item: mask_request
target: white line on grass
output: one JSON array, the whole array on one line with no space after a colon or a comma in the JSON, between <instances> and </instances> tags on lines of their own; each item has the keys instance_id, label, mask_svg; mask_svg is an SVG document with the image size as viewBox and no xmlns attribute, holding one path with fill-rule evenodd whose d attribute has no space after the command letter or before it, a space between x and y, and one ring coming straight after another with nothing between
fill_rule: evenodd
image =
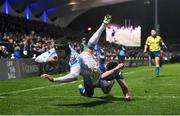
<instances>
[{"instance_id":1,"label":"white line on grass","mask_svg":"<svg viewBox=\"0 0 180 116\"><path fill-rule=\"evenodd\" d=\"M0 93L0 96L8 94L13 94L25 92L36 90L44 89L45 88L54 87L61 86L66 84L68 83L64 83L60 84L52 85L39 87L29 89L19 90L15 91L7 92ZM75 81L73 82L69 82L71 83L82 82L80 81Z\"/></svg>"},{"instance_id":2,"label":"white line on grass","mask_svg":"<svg viewBox=\"0 0 180 116\"><path fill-rule=\"evenodd\" d=\"M162 99L160 98L173 99L179 99L180 97L180 96L135 96L135 98L159 98Z\"/></svg>"},{"instance_id":3,"label":"white line on grass","mask_svg":"<svg viewBox=\"0 0 180 116\"><path fill-rule=\"evenodd\" d=\"M67 99L71 98L73 99L74 98L79 98L84 97L80 95L78 96L0 96L0 99L11 98L37 98L42 99L57 98L69 98ZM180 96L134 96L133 99L139 98L142 99L180 99ZM122 96L114 96L111 98L113 99L113 97L115 98L120 98L121 99L125 97ZM106 96L102 96L104 97L99 97L100 100L101 99L106 99ZM97 99L98 99L98 97L91 97ZM111 100L110 99L110 98L107 97L107 99Z\"/></svg>"},{"instance_id":4,"label":"white line on grass","mask_svg":"<svg viewBox=\"0 0 180 116\"><path fill-rule=\"evenodd\" d=\"M0 96L0 99L5 98L7 97L4 96Z\"/></svg>"},{"instance_id":5,"label":"white line on grass","mask_svg":"<svg viewBox=\"0 0 180 116\"><path fill-rule=\"evenodd\" d=\"M7 92L0 93L0 96L8 94L13 94L27 92L37 90L43 89L46 88L53 87L60 86L68 84L69 83L61 83L63 84L59 84L47 86L38 87L29 89L19 90L15 91ZM139 69L141 70L137 70L124 73L125 75L128 74L135 73L140 71L144 71L146 69ZM72 83L81 82L83 80L79 81L69 82Z\"/></svg>"}]
</instances>

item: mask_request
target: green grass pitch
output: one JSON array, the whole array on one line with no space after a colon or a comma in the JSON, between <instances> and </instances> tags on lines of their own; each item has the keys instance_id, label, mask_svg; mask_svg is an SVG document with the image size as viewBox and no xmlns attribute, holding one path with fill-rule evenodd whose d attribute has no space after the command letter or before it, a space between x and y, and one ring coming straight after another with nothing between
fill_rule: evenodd
<instances>
[{"instance_id":1,"label":"green grass pitch","mask_svg":"<svg viewBox=\"0 0 180 116\"><path fill-rule=\"evenodd\" d=\"M104 95L100 89L95 89L95 93L93 97L89 98L80 96L78 89L78 84L82 83L82 77L73 83L64 84L52 83L42 78L38 77L33 77L25 78L10 80L4 80L0 81L0 115L10 115L14 114L19 115L24 115L28 114L31 115L35 114L40 115L67 115L65 114L74 115L127 115L125 114L138 115L140 114L145 115L165 115L169 115L173 114L180 115L180 64L171 64L165 65L161 68L161 74L159 78L155 78L155 68L146 66L144 67L140 67L128 68L124 69L124 74L126 78L126 81L129 87L130 93L133 97L135 99L129 102L124 100L123 97L122 92L117 83L116 82L109 95Z\"/></svg>"}]
</instances>

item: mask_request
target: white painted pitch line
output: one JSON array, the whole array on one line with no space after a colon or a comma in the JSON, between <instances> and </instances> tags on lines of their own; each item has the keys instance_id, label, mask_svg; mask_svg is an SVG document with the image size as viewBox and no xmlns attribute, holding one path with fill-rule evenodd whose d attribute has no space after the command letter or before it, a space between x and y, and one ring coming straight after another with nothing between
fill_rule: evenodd
<instances>
[{"instance_id":1,"label":"white painted pitch line","mask_svg":"<svg viewBox=\"0 0 180 116\"><path fill-rule=\"evenodd\" d=\"M173 99L180 99L180 96L133 96L136 98L160 98Z\"/></svg>"},{"instance_id":2,"label":"white painted pitch line","mask_svg":"<svg viewBox=\"0 0 180 116\"><path fill-rule=\"evenodd\" d=\"M65 85L68 83L62 83L60 84L59 84L47 86L38 87L29 89L19 90L15 91L7 92L0 93L0 97L3 95L9 94L13 94L25 92L36 90L38 90L51 87L55 87ZM75 81L73 82L69 82L71 83L82 82L80 81Z\"/></svg>"},{"instance_id":3,"label":"white painted pitch line","mask_svg":"<svg viewBox=\"0 0 180 116\"><path fill-rule=\"evenodd\" d=\"M19 90L15 91L7 92L0 93L0 96L8 94L13 94L25 92L31 91L38 90L50 87L62 86L63 85L70 84L68 83L64 83L55 85L46 86L38 87L29 89ZM124 74L128 74L135 73L139 71L143 71L143 69L140 70L132 71L124 73ZM69 82L72 83L81 82L83 80L79 81ZM145 69L144 68L144 70L145 70Z\"/></svg>"},{"instance_id":4,"label":"white painted pitch line","mask_svg":"<svg viewBox=\"0 0 180 116\"><path fill-rule=\"evenodd\" d=\"M4 96L0 96L0 99L7 98Z\"/></svg>"},{"instance_id":5,"label":"white painted pitch line","mask_svg":"<svg viewBox=\"0 0 180 116\"><path fill-rule=\"evenodd\" d=\"M72 99L75 98L80 98L84 97L80 95L78 96L0 96L0 99L11 98L37 98L41 99L52 98L69 98L67 99L72 98ZM167 99L180 99L180 96L135 96L132 98L137 99L135 98L145 99L149 98L150 99L162 99L160 98ZM113 97L115 98L125 98L122 96L114 96L111 98L113 99ZM102 96L104 97L99 97L99 98L99 99L103 98L101 99L107 99L105 97L107 96ZM92 97L93 98L98 98L98 97Z\"/></svg>"}]
</instances>

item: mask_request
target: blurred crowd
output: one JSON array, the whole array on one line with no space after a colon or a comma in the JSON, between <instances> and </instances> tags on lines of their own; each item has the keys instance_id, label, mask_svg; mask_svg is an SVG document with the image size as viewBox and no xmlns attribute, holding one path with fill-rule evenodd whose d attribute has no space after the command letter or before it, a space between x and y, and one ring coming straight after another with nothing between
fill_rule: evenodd
<instances>
[{"instance_id":1,"label":"blurred crowd","mask_svg":"<svg viewBox=\"0 0 180 116\"><path fill-rule=\"evenodd\" d=\"M56 40L60 38L63 39L64 34L62 29L61 28L56 26L35 21L29 21L23 18L16 17L7 15L0 13L0 58L12 58L10 57L17 58L30 58L35 57L47 51L51 48L52 48L54 44L54 40ZM120 55L120 51L122 54L122 46L106 42L107 41L102 41L100 45L103 51L106 58L114 59L119 57ZM127 47L123 46L124 54L123 52L124 56L122 57L144 57L143 50L142 48L136 47ZM80 38L74 41L74 40L75 39L65 37L64 39L66 39L73 40L73 43L75 48L79 53L82 51L80 47L81 47L81 40Z\"/></svg>"},{"instance_id":2,"label":"blurred crowd","mask_svg":"<svg viewBox=\"0 0 180 116\"><path fill-rule=\"evenodd\" d=\"M38 55L46 51L52 47L55 38L62 37L61 28L56 26L51 25L36 21L29 21L23 18L11 16L0 13L0 58L8 58L12 57L19 58L24 58L33 57L33 55Z\"/></svg>"},{"instance_id":3,"label":"blurred crowd","mask_svg":"<svg viewBox=\"0 0 180 116\"><path fill-rule=\"evenodd\" d=\"M48 36L44 36L44 37L39 36L33 31L29 34L21 34L17 32L18 33L12 33L8 34L4 33L2 37L1 35L0 46L0 57L3 58L12 58L10 57L19 58L26 58L33 57L35 55L39 55L44 52L48 50L53 47L54 39Z\"/></svg>"}]
</instances>

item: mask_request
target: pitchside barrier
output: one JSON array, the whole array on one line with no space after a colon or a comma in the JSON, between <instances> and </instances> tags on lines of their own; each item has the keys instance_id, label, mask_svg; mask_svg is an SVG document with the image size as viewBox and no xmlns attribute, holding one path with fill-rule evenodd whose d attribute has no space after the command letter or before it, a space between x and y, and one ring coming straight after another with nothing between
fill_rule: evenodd
<instances>
[{"instance_id":1,"label":"pitchside barrier","mask_svg":"<svg viewBox=\"0 0 180 116\"><path fill-rule=\"evenodd\" d=\"M40 64L36 63L33 59L0 59L0 80L6 80L10 79L21 78L33 76L38 76L43 73L47 73L51 74L60 73L67 71L69 67L66 65L63 64L68 64L64 62L66 61L61 61L59 64L59 66L55 66L55 67L50 65L44 64ZM141 66L149 64L147 59L143 59L137 58L138 59L128 58L130 59L126 59L124 64L125 64L126 67L137 66Z\"/></svg>"},{"instance_id":2,"label":"pitchside barrier","mask_svg":"<svg viewBox=\"0 0 180 116\"><path fill-rule=\"evenodd\" d=\"M133 58L135 57L128 57L130 58L125 58L124 66L125 65L127 67L131 67L142 66L150 64L149 63L148 58L139 57Z\"/></svg>"},{"instance_id":3,"label":"pitchside barrier","mask_svg":"<svg viewBox=\"0 0 180 116\"><path fill-rule=\"evenodd\" d=\"M0 80L4 80L18 78L30 76L35 76L40 74L40 71L39 64L38 64L32 59L0 59Z\"/></svg>"}]
</instances>

